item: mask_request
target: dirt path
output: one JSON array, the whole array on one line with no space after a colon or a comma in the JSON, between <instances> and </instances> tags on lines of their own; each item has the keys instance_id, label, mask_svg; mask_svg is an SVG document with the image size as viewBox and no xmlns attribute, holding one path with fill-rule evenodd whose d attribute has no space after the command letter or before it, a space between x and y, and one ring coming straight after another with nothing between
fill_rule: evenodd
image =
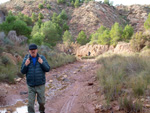
<instances>
[{"instance_id":1,"label":"dirt path","mask_svg":"<svg viewBox=\"0 0 150 113\"><path fill-rule=\"evenodd\" d=\"M46 112L55 113L94 113L94 108L93 103L94 105L94 99L96 99L95 91L96 89L94 84L95 82L95 70L96 70L98 66L96 63L87 61L83 61L85 62L76 62L72 64L67 65L58 69L57 70L56 74L59 74L59 72L63 73L66 75L68 75L67 80L68 78L69 85L63 90L59 92L50 99L47 101L46 108Z\"/></svg>"},{"instance_id":2,"label":"dirt path","mask_svg":"<svg viewBox=\"0 0 150 113\"><path fill-rule=\"evenodd\" d=\"M90 61L84 60L86 61L78 61L52 70L48 73L46 75L47 80L46 85L46 113L94 113L95 102L97 101L97 97L95 91L96 93L97 88L95 79L96 75L96 70L98 66L94 61ZM6 94L4 99L3 97L3 102L1 99L0 105L10 105L14 104L18 101L23 101L26 105L27 101L27 89L25 79L23 79L18 83L14 85L1 84L0 87L6 89L7 89L7 96ZM38 111L38 105L36 105L36 111ZM6 109L11 109L13 112L13 108L10 107ZM5 107L6 106L2 107L5 108Z\"/></svg>"}]
</instances>

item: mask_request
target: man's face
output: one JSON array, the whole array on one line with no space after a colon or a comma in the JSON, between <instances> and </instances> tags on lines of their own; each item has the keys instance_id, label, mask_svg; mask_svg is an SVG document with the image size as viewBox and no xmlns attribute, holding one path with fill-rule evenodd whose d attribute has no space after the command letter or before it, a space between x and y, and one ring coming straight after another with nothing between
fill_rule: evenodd
<instances>
[{"instance_id":1,"label":"man's face","mask_svg":"<svg viewBox=\"0 0 150 113\"><path fill-rule=\"evenodd\" d=\"M34 50L29 50L29 54L30 53L32 57L36 57L37 55L38 50L36 49L32 49Z\"/></svg>"}]
</instances>

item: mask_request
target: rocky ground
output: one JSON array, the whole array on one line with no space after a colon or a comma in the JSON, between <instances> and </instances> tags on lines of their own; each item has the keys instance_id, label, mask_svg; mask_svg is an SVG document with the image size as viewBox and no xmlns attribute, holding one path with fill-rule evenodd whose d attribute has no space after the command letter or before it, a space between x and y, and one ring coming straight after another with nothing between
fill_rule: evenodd
<instances>
[{"instance_id":1,"label":"rocky ground","mask_svg":"<svg viewBox=\"0 0 150 113\"><path fill-rule=\"evenodd\" d=\"M92 60L81 60L52 70L46 74L47 81L46 82L46 93L45 91L46 99L46 113L128 113L121 109L119 104L118 101L114 100L115 101L110 102L109 106L108 106L104 95L102 91L100 94L101 88L99 85L98 81L96 78L96 71L100 65L95 62L95 61L91 59ZM27 113L28 94L26 93L28 92L25 78L21 79L20 78L16 84L11 84L1 83L0 86L0 113ZM147 96L145 100L143 97L144 102L145 101L143 105L145 106L142 113L150 113L150 100ZM35 107L36 113L40 113L38 111L38 105L36 100Z\"/></svg>"},{"instance_id":2,"label":"rocky ground","mask_svg":"<svg viewBox=\"0 0 150 113\"><path fill-rule=\"evenodd\" d=\"M46 85L46 113L94 113L95 111L96 103L98 102L97 97L98 99L98 84L96 80L96 69L97 69L99 65L98 65L93 61L89 61L85 60L87 61L78 61L74 63L66 65L56 69L51 70L46 76L47 80ZM3 94L1 94L0 106L1 106L0 110L6 108L10 113L16 110L15 109L15 108L22 105L26 105L28 100L27 99L28 94L27 93L27 89L26 82L25 78L19 82L13 85L4 84L4 83L0 84L0 89L2 90ZM38 111L38 105L36 105L36 111Z\"/></svg>"}]
</instances>

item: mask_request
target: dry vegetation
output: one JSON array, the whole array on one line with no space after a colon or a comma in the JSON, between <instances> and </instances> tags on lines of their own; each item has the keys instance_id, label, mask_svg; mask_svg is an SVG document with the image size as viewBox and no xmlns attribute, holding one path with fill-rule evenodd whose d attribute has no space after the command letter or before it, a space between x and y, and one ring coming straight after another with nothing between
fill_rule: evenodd
<instances>
[{"instance_id":1,"label":"dry vegetation","mask_svg":"<svg viewBox=\"0 0 150 113\"><path fill-rule=\"evenodd\" d=\"M98 78L103 90L101 92L103 95L103 92L107 101L107 104L109 104L113 101L118 101L120 108L121 109L125 110L127 112L142 112L143 110L143 106L145 106L145 103L141 101L149 96L150 96L150 88L149 90L150 84L150 58L150 54L149 50L145 51L144 51L139 54L127 55L119 55L113 54L115 55L106 54L102 56L99 56L98 60L97 58L97 63L103 64L102 65L100 69L98 69L97 76Z\"/></svg>"}]
</instances>

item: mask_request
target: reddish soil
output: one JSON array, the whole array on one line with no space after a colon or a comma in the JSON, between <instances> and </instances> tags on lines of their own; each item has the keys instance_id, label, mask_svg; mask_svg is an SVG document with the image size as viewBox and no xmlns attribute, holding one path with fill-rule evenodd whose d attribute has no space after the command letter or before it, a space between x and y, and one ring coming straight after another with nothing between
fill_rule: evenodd
<instances>
[{"instance_id":1,"label":"reddish soil","mask_svg":"<svg viewBox=\"0 0 150 113\"><path fill-rule=\"evenodd\" d=\"M51 71L46 74L47 81L46 86L46 113L95 113L94 109L95 109L96 104L98 101L98 84L96 80L96 71L99 66L94 61L90 61L86 60L84 61L79 61L60 67L56 69L52 69ZM15 84L9 85L2 83L0 85L0 89L4 89L4 95L1 96L0 106L11 105L16 104L17 100L27 103L27 99L28 95L26 94L27 92L27 87L25 78L24 77L21 81ZM38 108L36 105L36 112Z\"/></svg>"}]
</instances>

